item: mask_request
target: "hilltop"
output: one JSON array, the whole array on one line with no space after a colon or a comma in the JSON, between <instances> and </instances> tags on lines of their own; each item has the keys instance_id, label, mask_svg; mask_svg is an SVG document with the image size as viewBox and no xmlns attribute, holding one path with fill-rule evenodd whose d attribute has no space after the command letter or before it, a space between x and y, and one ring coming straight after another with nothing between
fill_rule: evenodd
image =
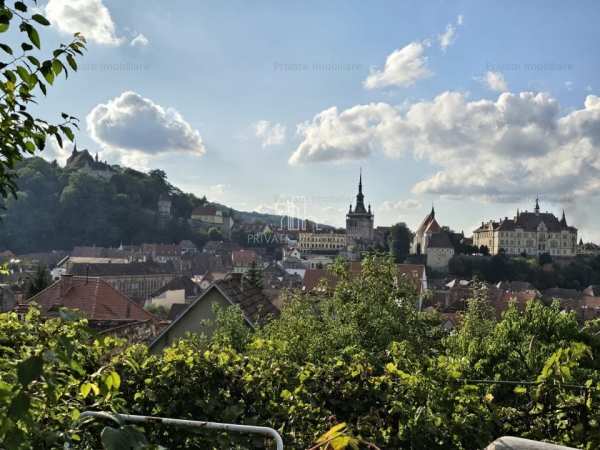
<instances>
[{"instance_id":1,"label":"hilltop","mask_svg":"<svg viewBox=\"0 0 600 450\"><path fill-rule=\"evenodd\" d=\"M188 239L202 246L208 238L207 233L191 229L188 223L193 208L204 206L212 206L233 217L236 223L263 223L278 226L282 216L253 212L237 211L225 205L211 202L207 198L184 192L169 182L164 171L156 170L145 173L126 167L105 163L88 151L74 149L65 166L36 157L27 158L19 163L16 168L18 190L17 197L0 200L0 249L9 249L17 253L23 253L56 249L70 249L77 245L117 246L122 243L137 244L144 242L177 242ZM158 216L158 200L167 196L171 202L171 215L166 219Z\"/></svg>"}]
</instances>

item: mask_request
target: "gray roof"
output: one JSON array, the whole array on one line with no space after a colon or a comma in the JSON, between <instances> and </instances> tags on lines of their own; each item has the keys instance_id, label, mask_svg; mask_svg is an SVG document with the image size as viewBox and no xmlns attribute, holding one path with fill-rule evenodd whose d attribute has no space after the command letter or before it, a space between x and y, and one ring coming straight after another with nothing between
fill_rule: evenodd
<instances>
[{"instance_id":1,"label":"gray roof","mask_svg":"<svg viewBox=\"0 0 600 450\"><path fill-rule=\"evenodd\" d=\"M428 248L454 248L449 237L448 233L444 232L439 232L437 233L433 233L430 237L428 243Z\"/></svg>"},{"instance_id":2,"label":"gray roof","mask_svg":"<svg viewBox=\"0 0 600 450\"><path fill-rule=\"evenodd\" d=\"M146 262L142 263L95 263L91 264L85 263L74 263L71 265L70 272L73 275L96 277L109 276L129 276L174 274L175 271L171 264L161 264L153 262Z\"/></svg>"},{"instance_id":3,"label":"gray roof","mask_svg":"<svg viewBox=\"0 0 600 450\"><path fill-rule=\"evenodd\" d=\"M212 284L192 303L181 312L176 309L173 314L179 314L172 323L159 334L150 345L151 348L165 335L190 311L203 300L208 293L215 289L231 304L239 306L247 323L253 327L279 315L279 311L269 300L259 288L248 286L244 286L240 277L235 276L231 276L226 279L217 281Z\"/></svg>"}]
</instances>

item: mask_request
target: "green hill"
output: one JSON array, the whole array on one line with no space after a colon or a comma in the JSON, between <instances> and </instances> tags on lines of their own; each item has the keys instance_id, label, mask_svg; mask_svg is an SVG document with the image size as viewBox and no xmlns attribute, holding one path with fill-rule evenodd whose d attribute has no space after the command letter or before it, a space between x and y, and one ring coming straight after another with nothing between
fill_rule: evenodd
<instances>
[{"instance_id":1,"label":"green hill","mask_svg":"<svg viewBox=\"0 0 600 450\"><path fill-rule=\"evenodd\" d=\"M165 173L159 169L144 173L128 168L104 163L91 156L86 150L73 152L64 168L38 157L29 158L19 163L16 169L19 190L16 197L0 201L0 249L9 249L17 253L71 248L78 245L117 246L121 243L128 244L138 244L144 242L177 242L187 238L201 246L207 239L206 233L191 230L187 222L194 207L210 204L207 199L183 192L168 182ZM274 215L236 211L223 205L212 204L232 214L237 223L250 222L261 222L278 225L282 217ZM172 203L172 218L159 221L157 206L159 197L168 195Z\"/></svg>"}]
</instances>

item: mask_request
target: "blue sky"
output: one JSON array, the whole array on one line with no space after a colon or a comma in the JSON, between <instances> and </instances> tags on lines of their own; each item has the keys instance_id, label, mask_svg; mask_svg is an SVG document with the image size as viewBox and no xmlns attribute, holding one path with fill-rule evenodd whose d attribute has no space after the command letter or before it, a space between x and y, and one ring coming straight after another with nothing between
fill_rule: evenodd
<instances>
[{"instance_id":1,"label":"blue sky","mask_svg":"<svg viewBox=\"0 0 600 450\"><path fill-rule=\"evenodd\" d=\"M341 226L349 203L353 201L360 166L363 171L366 199L374 207L376 226L403 221L415 228L434 202L439 222L468 233L483 220L514 215L517 208L532 208L538 191L544 208L559 213L564 206L571 224L579 227L584 240L600 240L598 185L600 168L600 51L600 5L590 0L573 4L540 1L520 2L426 2L358 1L302 2L53 0L45 7L53 26L44 33L46 48L66 39L78 25L89 40L88 51L80 61L81 72L56 84L40 109L49 119L64 110L82 119L77 145L100 152L101 158L145 169L164 168L171 182L184 189L243 210L286 212L291 202L314 219ZM50 149L45 157L64 159L66 153Z\"/></svg>"}]
</instances>

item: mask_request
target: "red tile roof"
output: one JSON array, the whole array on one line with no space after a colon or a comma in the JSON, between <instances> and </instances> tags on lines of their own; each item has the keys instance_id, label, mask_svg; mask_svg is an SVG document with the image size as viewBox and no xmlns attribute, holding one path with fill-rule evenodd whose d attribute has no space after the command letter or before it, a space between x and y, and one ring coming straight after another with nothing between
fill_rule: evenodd
<instances>
[{"instance_id":1,"label":"red tile roof","mask_svg":"<svg viewBox=\"0 0 600 450\"><path fill-rule=\"evenodd\" d=\"M243 250L232 251L232 262L234 266L250 266L254 262L256 262L257 258L256 252L252 250L247 250L241 249Z\"/></svg>"},{"instance_id":2,"label":"red tile roof","mask_svg":"<svg viewBox=\"0 0 600 450\"><path fill-rule=\"evenodd\" d=\"M154 320L154 316L115 289L111 285L99 278L93 277L63 276L62 278L44 290L29 299L28 303L35 302L41 306L42 312L46 315L53 315L59 307L64 307L78 310L89 320L99 321L116 320L135 320L139 321Z\"/></svg>"}]
</instances>

